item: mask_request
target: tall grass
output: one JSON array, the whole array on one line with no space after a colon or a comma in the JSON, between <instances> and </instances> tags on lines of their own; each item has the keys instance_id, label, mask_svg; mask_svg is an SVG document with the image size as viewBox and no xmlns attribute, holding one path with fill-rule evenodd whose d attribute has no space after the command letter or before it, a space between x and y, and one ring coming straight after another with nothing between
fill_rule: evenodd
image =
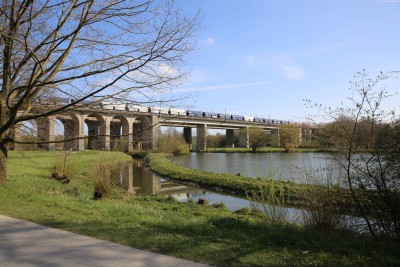
<instances>
[{"instance_id":1,"label":"tall grass","mask_svg":"<svg viewBox=\"0 0 400 267\"><path fill-rule=\"evenodd\" d=\"M99 200L107 198L113 189L116 188L119 183L119 177L122 171L131 161L121 161L114 158L110 156L100 156L89 172L89 176L93 184L94 189L93 200Z\"/></svg>"},{"instance_id":2,"label":"tall grass","mask_svg":"<svg viewBox=\"0 0 400 267\"><path fill-rule=\"evenodd\" d=\"M59 155L57 156L56 161L53 168L52 177L57 180L62 182L63 183L68 183L77 175L79 171L77 166L74 161L76 161L76 157L73 162L71 156L72 152L68 151L64 151Z\"/></svg>"}]
</instances>

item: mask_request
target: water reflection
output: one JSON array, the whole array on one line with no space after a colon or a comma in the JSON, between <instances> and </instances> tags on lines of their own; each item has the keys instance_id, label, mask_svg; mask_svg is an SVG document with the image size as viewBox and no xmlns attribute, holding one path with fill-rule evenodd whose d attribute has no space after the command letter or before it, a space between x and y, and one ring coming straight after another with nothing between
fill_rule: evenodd
<instances>
[{"instance_id":1,"label":"water reflection","mask_svg":"<svg viewBox=\"0 0 400 267\"><path fill-rule=\"evenodd\" d=\"M203 195L207 192L198 188L188 186L176 183L162 178L156 174L152 172L145 166L144 162L139 160L133 159L131 164L122 171L120 178L120 183L122 187L130 193L138 195L161 195L176 196L177 199L187 198L192 196Z\"/></svg>"},{"instance_id":2,"label":"water reflection","mask_svg":"<svg viewBox=\"0 0 400 267\"><path fill-rule=\"evenodd\" d=\"M205 190L200 188L188 186L173 182L162 178L149 170L141 160L133 159L131 164L123 169L119 177L119 181L121 186L130 193L137 195L159 195L170 196L182 202L187 202L190 200L196 202L201 198L207 199L209 204L213 204L223 202L231 211L235 211L245 207L250 208L254 202L241 198ZM299 218L301 211L293 208L287 208L288 221L297 222L301 222Z\"/></svg>"},{"instance_id":3,"label":"water reflection","mask_svg":"<svg viewBox=\"0 0 400 267\"><path fill-rule=\"evenodd\" d=\"M251 205L263 205L241 198L205 190L197 187L188 186L170 181L171 180L164 179L149 170L142 160L132 159L132 163L125 167L117 178L121 186L130 193L137 195L159 195L170 196L182 202L188 202L190 199L196 202L201 198L207 199L210 205L222 202L232 211L236 211L245 207L251 208ZM287 221L302 224L304 223L303 216L303 211L299 209L282 207L285 211ZM350 216L344 216L342 222L343 224L353 228L357 225L357 231L362 232L360 229L365 229L365 221L364 224L361 218ZM261 210L271 208L265 207L261 207Z\"/></svg>"}]
</instances>

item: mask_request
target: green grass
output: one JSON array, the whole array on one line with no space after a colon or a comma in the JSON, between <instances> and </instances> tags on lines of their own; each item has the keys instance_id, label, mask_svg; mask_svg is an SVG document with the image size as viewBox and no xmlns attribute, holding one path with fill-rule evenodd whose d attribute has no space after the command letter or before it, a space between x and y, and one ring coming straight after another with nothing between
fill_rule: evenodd
<instances>
[{"instance_id":1,"label":"green grass","mask_svg":"<svg viewBox=\"0 0 400 267\"><path fill-rule=\"evenodd\" d=\"M169 198L156 196L142 197L134 197L116 189L112 198L101 201L91 200L93 193L93 186L87 175L91 165L100 157L104 156L106 152L79 152L72 155L79 174L68 184L63 184L51 178L51 171L57 157L58 152L25 152L21 153L11 151L9 156L8 181L0 187L0 213L6 215L73 232L146 250L219 266L350 266L391 266L400 265L400 250L398 244L387 240L377 241L346 231L321 232L297 225L285 225L275 226L260 222L248 215L235 214L220 207L205 206L192 203L181 203ZM107 157L111 155L122 160L128 159L126 154L107 152Z\"/></svg>"}]
</instances>

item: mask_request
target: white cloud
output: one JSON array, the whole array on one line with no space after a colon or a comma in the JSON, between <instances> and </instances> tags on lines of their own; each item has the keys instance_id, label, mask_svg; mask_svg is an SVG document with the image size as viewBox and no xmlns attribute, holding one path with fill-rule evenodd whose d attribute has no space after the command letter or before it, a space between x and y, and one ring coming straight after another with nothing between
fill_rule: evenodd
<instances>
[{"instance_id":1,"label":"white cloud","mask_svg":"<svg viewBox=\"0 0 400 267\"><path fill-rule=\"evenodd\" d=\"M222 90L233 89L244 88L262 85L267 85L271 83L269 82L264 82L266 81L262 82L245 83L239 84L231 84L215 86L192 87L188 88L180 88L173 91L177 93L190 92L211 91Z\"/></svg>"},{"instance_id":2,"label":"white cloud","mask_svg":"<svg viewBox=\"0 0 400 267\"><path fill-rule=\"evenodd\" d=\"M305 75L305 71L300 67L299 66L291 65L280 64L280 68L283 76L290 80L300 80L304 79Z\"/></svg>"},{"instance_id":3,"label":"white cloud","mask_svg":"<svg viewBox=\"0 0 400 267\"><path fill-rule=\"evenodd\" d=\"M248 56L244 58L244 59L248 61L252 61L255 60L255 56Z\"/></svg>"},{"instance_id":4,"label":"white cloud","mask_svg":"<svg viewBox=\"0 0 400 267\"><path fill-rule=\"evenodd\" d=\"M210 45L215 43L215 39L211 37L208 37L208 38L204 40L200 40L200 43L206 44Z\"/></svg>"}]
</instances>

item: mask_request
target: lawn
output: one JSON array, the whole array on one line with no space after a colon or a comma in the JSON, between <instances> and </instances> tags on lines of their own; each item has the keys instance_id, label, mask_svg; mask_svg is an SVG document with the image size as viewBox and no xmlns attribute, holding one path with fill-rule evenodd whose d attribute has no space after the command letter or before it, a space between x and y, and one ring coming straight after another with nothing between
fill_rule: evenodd
<instances>
[{"instance_id":1,"label":"lawn","mask_svg":"<svg viewBox=\"0 0 400 267\"><path fill-rule=\"evenodd\" d=\"M74 153L67 158L75 163L76 173L69 184L64 184L51 178L52 169L61 152L22 152L10 151L7 182L0 186L0 213L9 216L129 246L217 266L307 266L311 265L322 266L391 266L400 265L400 251L399 244L388 240L374 241L368 238L343 230L325 232L294 224L270 225L246 213L233 213L223 207L206 206L193 203L181 203L171 198L158 196L132 196L116 188L109 199L98 201L93 200L93 185L88 176L94 163L110 159L129 160L129 156L116 152L93 152L85 151Z\"/></svg>"}]
</instances>

